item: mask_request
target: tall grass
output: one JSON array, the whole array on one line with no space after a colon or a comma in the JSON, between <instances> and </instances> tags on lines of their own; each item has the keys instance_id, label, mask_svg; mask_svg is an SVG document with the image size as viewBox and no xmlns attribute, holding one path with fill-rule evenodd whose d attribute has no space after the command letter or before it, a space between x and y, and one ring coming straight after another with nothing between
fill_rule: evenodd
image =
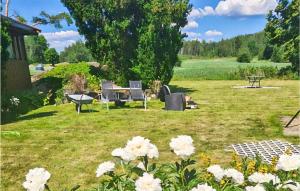
<instances>
[{"instance_id":1,"label":"tall grass","mask_svg":"<svg viewBox=\"0 0 300 191\"><path fill-rule=\"evenodd\" d=\"M273 63L269 61L264 61L254 60L250 63L238 63L235 58L228 58L208 59L204 59L196 58L192 59L184 58L182 61L181 67L175 67L174 73L173 80L237 80L244 79L248 75L263 75L267 78L279 78L278 74L281 69L291 65L288 63Z\"/></svg>"}]
</instances>

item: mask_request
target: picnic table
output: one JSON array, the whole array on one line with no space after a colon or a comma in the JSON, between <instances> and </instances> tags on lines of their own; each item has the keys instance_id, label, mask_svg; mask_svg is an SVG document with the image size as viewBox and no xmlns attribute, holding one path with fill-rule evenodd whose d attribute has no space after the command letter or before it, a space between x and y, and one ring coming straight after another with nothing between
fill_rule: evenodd
<instances>
[{"instance_id":1,"label":"picnic table","mask_svg":"<svg viewBox=\"0 0 300 191\"><path fill-rule=\"evenodd\" d=\"M264 77L265 76L250 75L252 76L247 76L249 83L251 88L260 88L261 86L260 87L261 81ZM254 84L258 84L258 86L257 86Z\"/></svg>"},{"instance_id":2,"label":"picnic table","mask_svg":"<svg viewBox=\"0 0 300 191\"><path fill-rule=\"evenodd\" d=\"M72 95L67 95L70 100L74 103L75 103L75 108L78 114L79 114L81 110L81 106L84 104L89 105L87 104L92 104L93 100L93 98L87 95L81 94L70 94Z\"/></svg>"}]
</instances>

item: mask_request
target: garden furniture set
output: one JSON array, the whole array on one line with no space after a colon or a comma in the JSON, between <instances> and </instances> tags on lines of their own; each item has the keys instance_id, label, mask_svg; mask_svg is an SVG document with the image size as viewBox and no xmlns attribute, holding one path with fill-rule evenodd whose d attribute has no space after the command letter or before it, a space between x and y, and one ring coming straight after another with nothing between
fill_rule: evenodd
<instances>
[{"instance_id":1,"label":"garden furniture set","mask_svg":"<svg viewBox=\"0 0 300 191\"><path fill-rule=\"evenodd\" d=\"M143 101L143 106L146 111L147 107L147 97L142 88L142 81L129 81L129 87L123 87L117 86L111 81L101 81L101 92L98 97L101 102L106 104L107 111L109 108L109 103L114 102L116 106L123 106L126 102L137 101ZM189 107L190 109L197 108L197 104L192 101L186 101L186 97L184 93L176 92L178 93L171 93L170 89L167 85L163 85L160 89L159 97L160 101L165 102L165 110L183 111ZM93 103L93 97L83 94L71 94L66 97L75 104L75 108L78 114L80 113L82 105L88 105ZM187 103L189 105L187 108Z\"/></svg>"},{"instance_id":2,"label":"garden furniture set","mask_svg":"<svg viewBox=\"0 0 300 191\"><path fill-rule=\"evenodd\" d=\"M103 81L101 87L102 87L102 91L100 95L102 103L106 103L107 110L109 110L109 102L116 102L114 103L118 106L123 106L126 102L137 101L142 101L145 111L147 108L147 97L142 89L142 85L141 81L129 81L129 87L122 87L116 86L110 81Z\"/></svg>"}]
</instances>

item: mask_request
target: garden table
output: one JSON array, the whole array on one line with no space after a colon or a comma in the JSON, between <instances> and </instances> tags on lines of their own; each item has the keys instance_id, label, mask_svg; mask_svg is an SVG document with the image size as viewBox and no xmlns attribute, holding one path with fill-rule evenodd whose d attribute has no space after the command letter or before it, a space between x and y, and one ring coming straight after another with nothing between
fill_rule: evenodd
<instances>
[{"instance_id":1,"label":"garden table","mask_svg":"<svg viewBox=\"0 0 300 191\"><path fill-rule=\"evenodd\" d=\"M115 91L117 94L118 99L119 100L115 101L115 105L118 106L124 106L125 104L125 102L129 101L129 96L130 92L128 91L132 90L136 90L141 88L135 88L125 87L113 86L113 88L106 88L109 90Z\"/></svg>"},{"instance_id":2,"label":"garden table","mask_svg":"<svg viewBox=\"0 0 300 191\"><path fill-rule=\"evenodd\" d=\"M260 84L261 80L265 77L264 76L260 76L252 75L251 76L247 76L249 83L251 87L252 88L256 88L256 87L260 88L261 87ZM256 83L258 83L258 86L255 86Z\"/></svg>"},{"instance_id":3,"label":"garden table","mask_svg":"<svg viewBox=\"0 0 300 191\"><path fill-rule=\"evenodd\" d=\"M76 104L75 107L76 110L78 114L79 114L81 110L81 106L84 104L89 105L87 104L92 104L93 100L93 98L87 95L81 94L70 94L72 95L67 95L70 100Z\"/></svg>"}]
</instances>

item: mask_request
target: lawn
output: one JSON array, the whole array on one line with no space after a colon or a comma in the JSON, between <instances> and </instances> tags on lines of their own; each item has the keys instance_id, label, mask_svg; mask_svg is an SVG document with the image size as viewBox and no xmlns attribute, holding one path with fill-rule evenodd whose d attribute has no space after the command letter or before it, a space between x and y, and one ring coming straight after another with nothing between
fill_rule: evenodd
<instances>
[{"instance_id":1,"label":"lawn","mask_svg":"<svg viewBox=\"0 0 300 191\"><path fill-rule=\"evenodd\" d=\"M196 58L189 59L185 57L181 57L182 62L181 67L176 67L174 71L174 75L173 80L220 80L233 79L232 74L240 67L244 68L249 66L260 67L267 66L272 67L276 67L279 69L287 66L291 64L287 63L273 63L269 61L261 60L254 59L251 63L240 63L236 61L236 58L226 58L206 59L200 58L194 57Z\"/></svg>"},{"instance_id":2,"label":"lawn","mask_svg":"<svg viewBox=\"0 0 300 191\"><path fill-rule=\"evenodd\" d=\"M21 190L21 185L28 170L34 167L43 167L53 174L49 184L53 190L63 187L79 184L84 188L95 186L98 180L95 176L96 167L101 162L111 159L110 154L114 148L123 146L129 138L138 135L145 136L158 146L161 158L157 161L175 160L174 155L169 151L168 140L177 135L184 134L191 135L195 141L197 153L194 157L199 163L199 153L204 152L211 156L213 160L223 163L230 160L231 152L226 151L229 144L255 140L274 139L286 140L295 143L299 143L299 138L282 136L281 116L292 115L296 112L299 106L299 81L265 80L261 83L265 86L279 86L279 89L233 89L232 86L239 85L246 85L247 81L171 81L172 90L184 91L194 99L199 104L200 108L195 110L188 110L184 112L168 112L163 110L163 103L156 100L151 100L147 111L142 110L142 103L130 103L127 107L119 108L111 107L110 112L97 103L93 105L94 112L84 112L77 116L73 104L67 104L56 106L48 106L40 108L20 117L18 121L2 126L2 131L14 131L21 134L2 135L1 189L9 191ZM183 62L184 67L189 64Z\"/></svg>"}]
</instances>

